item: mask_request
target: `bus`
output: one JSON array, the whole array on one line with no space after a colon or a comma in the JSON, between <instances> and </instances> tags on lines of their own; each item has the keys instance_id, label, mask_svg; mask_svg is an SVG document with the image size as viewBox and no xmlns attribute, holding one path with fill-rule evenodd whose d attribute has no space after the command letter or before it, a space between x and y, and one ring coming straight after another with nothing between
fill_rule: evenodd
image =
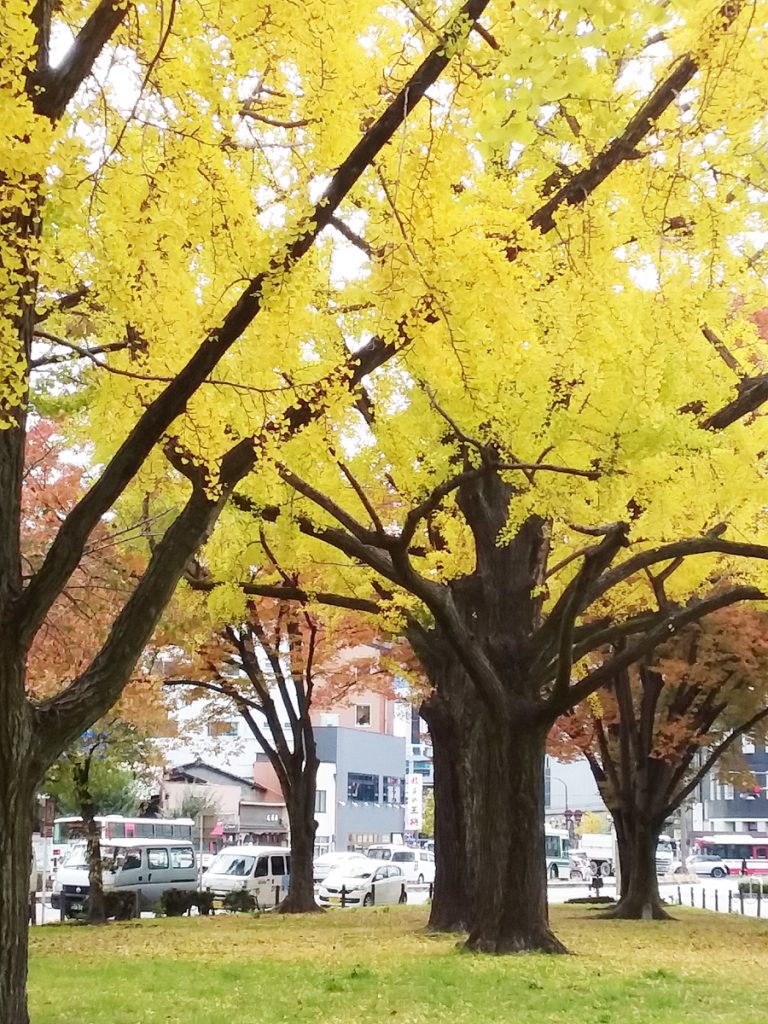
<instances>
[{"instance_id":1,"label":"bus","mask_svg":"<svg viewBox=\"0 0 768 1024\"><path fill-rule=\"evenodd\" d=\"M570 875L570 862L569 858L571 842L569 834L566 830L562 830L545 827L545 849L547 878L552 879L568 879Z\"/></svg>"},{"instance_id":2,"label":"bus","mask_svg":"<svg viewBox=\"0 0 768 1024\"><path fill-rule=\"evenodd\" d=\"M731 833L717 834L698 834L695 841L695 851L704 856L718 857L724 861L730 874L739 875L746 868L746 874L768 874L768 835L755 833Z\"/></svg>"},{"instance_id":3,"label":"bus","mask_svg":"<svg viewBox=\"0 0 768 1024\"><path fill-rule=\"evenodd\" d=\"M98 826L101 840L132 838L165 838L182 839L192 841L193 818L153 818L127 817L120 815L96 816L95 820ZM86 839L86 827L81 817L55 817L53 828L52 855L51 869L55 871L71 845Z\"/></svg>"}]
</instances>

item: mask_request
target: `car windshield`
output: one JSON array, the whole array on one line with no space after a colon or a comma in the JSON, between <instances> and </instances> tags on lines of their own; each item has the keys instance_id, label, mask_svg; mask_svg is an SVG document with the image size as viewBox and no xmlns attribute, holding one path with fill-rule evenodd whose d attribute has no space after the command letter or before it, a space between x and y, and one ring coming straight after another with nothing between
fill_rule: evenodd
<instances>
[{"instance_id":1,"label":"car windshield","mask_svg":"<svg viewBox=\"0 0 768 1024\"><path fill-rule=\"evenodd\" d=\"M347 877L359 879L364 879L370 877L375 869L363 866L364 867L354 867L346 869L344 873Z\"/></svg>"},{"instance_id":2,"label":"car windshield","mask_svg":"<svg viewBox=\"0 0 768 1024\"><path fill-rule=\"evenodd\" d=\"M251 874L255 861L255 857L229 853L229 854L219 854L212 863L209 870L213 874L221 874L240 877L244 877Z\"/></svg>"},{"instance_id":3,"label":"car windshield","mask_svg":"<svg viewBox=\"0 0 768 1024\"><path fill-rule=\"evenodd\" d=\"M88 869L87 853L85 844L76 844L72 846L62 862L61 866L70 869Z\"/></svg>"}]
</instances>

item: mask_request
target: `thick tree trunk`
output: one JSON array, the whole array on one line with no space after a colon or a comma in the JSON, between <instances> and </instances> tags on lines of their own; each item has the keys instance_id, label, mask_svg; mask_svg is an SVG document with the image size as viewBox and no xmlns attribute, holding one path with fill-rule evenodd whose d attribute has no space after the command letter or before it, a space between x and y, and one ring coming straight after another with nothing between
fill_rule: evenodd
<instances>
[{"instance_id":1,"label":"thick tree trunk","mask_svg":"<svg viewBox=\"0 0 768 1024\"><path fill-rule=\"evenodd\" d=\"M467 870L465 813L461 782L461 732L452 715L447 701L435 692L421 705L420 713L429 727L433 750L435 816L434 823L436 872L428 927L431 931L442 932L465 931L468 926L471 905L469 880Z\"/></svg>"},{"instance_id":2,"label":"thick tree trunk","mask_svg":"<svg viewBox=\"0 0 768 1024\"><path fill-rule=\"evenodd\" d=\"M291 868L288 894L279 907L280 913L312 913L322 911L315 899L313 877L314 845L316 828L315 809L316 779L318 763L316 755L305 762L297 779L291 784L290 791L285 795L291 835Z\"/></svg>"},{"instance_id":3,"label":"thick tree trunk","mask_svg":"<svg viewBox=\"0 0 768 1024\"><path fill-rule=\"evenodd\" d=\"M566 949L549 928L544 827L544 731L531 723L520 721L507 723L486 713L476 717L468 738L470 775L467 851L475 866L473 915L466 945L468 949L494 953L537 952L564 953Z\"/></svg>"},{"instance_id":4,"label":"thick tree trunk","mask_svg":"<svg viewBox=\"0 0 768 1024\"><path fill-rule=\"evenodd\" d=\"M623 814L620 827L617 822L617 838L622 874L621 895L618 905L605 916L613 918L636 920L645 919L666 920L671 917L664 908L659 893L656 866L656 850L663 823L643 821L636 815Z\"/></svg>"},{"instance_id":5,"label":"thick tree trunk","mask_svg":"<svg viewBox=\"0 0 768 1024\"><path fill-rule=\"evenodd\" d=\"M29 909L29 885L32 844L32 807L37 778L33 765L31 716L23 697L23 669L9 651L0 649L0 820L0 1023L5 1024L28 1024L26 988Z\"/></svg>"}]
</instances>

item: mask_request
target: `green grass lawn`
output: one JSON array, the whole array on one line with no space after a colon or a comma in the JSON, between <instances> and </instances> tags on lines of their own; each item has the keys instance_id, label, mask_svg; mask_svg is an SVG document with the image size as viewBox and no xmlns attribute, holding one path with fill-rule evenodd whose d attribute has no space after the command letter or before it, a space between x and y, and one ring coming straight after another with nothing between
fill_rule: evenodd
<instances>
[{"instance_id":1,"label":"green grass lawn","mask_svg":"<svg viewBox=\"0 0 768 1024\"><path fill-rule=\"evenodd\" d=\"M331 912L307 918L229 916L139 921L94 928L66 925L32 929L30 996L33 1024L255 1024L390 1021L394 1024L493 1024L498 1021L532 1024L586 1022L590 1024L694 1024L762 1024L768 1017L768 922L678 909L675 923L602 922L588 909L557 908L552 916L555 928L575 955L564 957L526 956L494 958L458 952L455 937L425 934L426 907Z\"/></svg>"}]
</instances>

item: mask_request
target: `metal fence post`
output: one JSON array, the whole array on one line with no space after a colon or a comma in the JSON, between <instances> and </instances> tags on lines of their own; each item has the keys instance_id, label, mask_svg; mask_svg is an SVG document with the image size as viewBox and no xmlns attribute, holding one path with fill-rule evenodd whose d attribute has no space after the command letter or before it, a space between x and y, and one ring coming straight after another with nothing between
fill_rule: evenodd
<instances>
[{"instance_id":1,"label":"metal fence post","mask_svg":"<svg viewBox=\"0 0 768 1024\"><path fill-rule=\"evenodd\" d=\"M695 907L694 888L692 885L690 888L690 903L691 907Z\"/></svg>"},{"instance_id":2,"label":"metal fence post","mask_svg":"<svg viewBox=\"0 0 768 1024\"><path fill-rule=\"evenodd\" d=\"M371 888L372 905L376 905L376 887L375 883L372 883Z\"/></svg>"},{"instance_id":3,"label":"metal fence post","mask_svg":"<svg viewBox=\"0 0 768 1024\"><path fill-rule=\"evenodd\" d=\"M346 900L347 892L346 888L344 884L342 884L341 893L341 905L342 909L346 907Z\"/></svg>"},{"instance_id":4,"label":"metal fence post","mask_svg":"<svg viewBox=\"0 0 768 1024\"><path fill-rule=\"evenodd\" d=\"M677 893L678 905L682 905L682 898L681 887L679 884L677 887Z\"/></svg>"},{"instance_id":5,"label":"metal fence post","mask_svg":"<svg viewBox=\"0 0 768 1024\"><path fill-rule=\"evenodd\" d=\"M740 912L743 916L744 912L744 893L741 889L739 892Z\"/></svg>"},{"instance_id":6,"label":"metal fence post","mask_svg":"<svg viewBox=\"0 0 768 1024\"><path fill-rule=\"evenodd\" d=\"M280 893L281 889L279 884L275 884L275 901L274 906L277 907L280 902Z\"/></svg>"},{"instance_id":7,"label":"metal fence post","mask_svg":"<svg viewBox=\"0 0 768 1024\"><path fill-rule=\"evenodd\" d=\"M757 890L757 917L760 918L761 916L761 909L762 887L762 880Z\"/></svg>"},{"instance_id":8,"label":"metal fence post","mask_svg":"<svg viewBox=\"0 0 768 1024\"><path fill-rule=\"evenodd\" d=\"M706 891L704 887L702 889L702 897L701 901L702 909L706 909Z\"/></svg>"},{"instance_id":9,"label":"metal fence post","mask_svg":"<svg viewBox=\"0 0 768 1024\"><path fill-rule=\"evenodd\" d=\"M719 891L716 889L714 893L714 908L716 912L719 910Z\"/></svg>"},{"instance_id":10,"label":"metal fence post","mask_svg":"<svg viewBox=\"0 0 768 1024\"><path fill-rule=\"evenodd\" d=\"M733 891L729 889L728 894L728 912L729 914L733 912Z\"/></svg>"}]
</instances>

